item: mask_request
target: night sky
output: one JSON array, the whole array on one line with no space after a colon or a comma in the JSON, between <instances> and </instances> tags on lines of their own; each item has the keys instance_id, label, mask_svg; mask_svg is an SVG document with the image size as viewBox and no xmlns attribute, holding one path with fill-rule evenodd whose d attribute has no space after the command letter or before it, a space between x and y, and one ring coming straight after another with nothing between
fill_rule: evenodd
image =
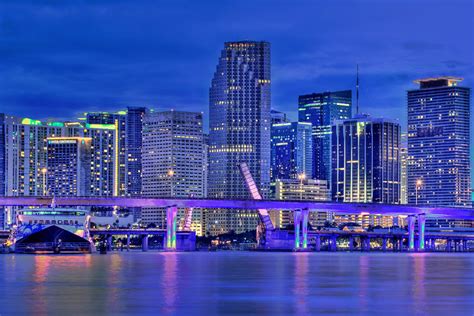
<instances>
[{"instance_id":1,"label":"night sky","mask_svg":"<svg viewBox=\"0 0 474 316\"><path fill-rule=\"evenodd\" d=\"M0 0L0 112L40 119L71 119L86 111L120 110L128 105L139 106L145 105L157 109L176 109L208 112L208 88L224 41L239 40L266 40L272 43L272 107L287 112L296 119L298 94L354 88L356 63L360 64L361 112L398 119L406 130L406 90L417 87L411 82L420 77L451 75L465 77L464 86L473 86L474 34L474 1L399 0L315 1L197 1L14 1Z\"/></svg>"}]
</instances>

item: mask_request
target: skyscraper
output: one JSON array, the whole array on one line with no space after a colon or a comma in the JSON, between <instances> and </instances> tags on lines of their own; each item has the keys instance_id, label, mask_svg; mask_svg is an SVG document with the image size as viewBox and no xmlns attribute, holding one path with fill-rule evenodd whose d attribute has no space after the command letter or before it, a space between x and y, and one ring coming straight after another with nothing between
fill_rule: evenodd
<instances>
[{"instance_id":1,"label":"skyscraper","mask_svg":"<svg viewBox=\"0 0 474 316\"><path fill-rule=\"evenodd\" d=\"M470 188L470 158L469 154L470 138L470 88L457 86L462 79L453 77L439 77L418 80L414 81L419 85L419 89L408 91L408 156L409 160L408 169L408 200L410 204L441 206L462 206L471 205Z\"/></svg>"},{"instance_id":2,"label":"skyscraper","mask_svg":"<svg viewBox=\"0 0 474 316\"><path fill-rule=\"evenodd\" d=\"M142 132L142 126L144 117L147 110L145 107L127 107L126 124L126 136L125 140L126 158L126 176L125 176L128 196L141 196L141 170Z\"/></svg>"},{"instance_id":3,"label":"skyscraper","mask_svg":"<svg viewBox=\"0 0 474 316\"><path fill-rule=\"evenodd\" d=\"M281 123L272 125L271 134L272 149L271 162L271 167L272 183L278 179L297 179L299 175L310 178L312 174L313 162L313 151L312 128L311 123L303 122L295 122L291 123Z\"/></svg>"},{"instance_id":4,"label":"skyscraper","mask_svg":"<svg viewBox=\"0 0 474 316\"><path fill-rule=\"evenodd\" d=\"M142 191L144 196L151 197L193 197L197 198L204 197L204 183L206 175L204 167L205 163L203 136L202 113L175 111L147 113L144 118L142 152ZM166 215L164 209L156 208L142 208L142 222L146 224L153 223L163 229L166 225ZM200 235L204 227L202 211L195 209L193 213L193 221L191 227L197 230Z\"/></svg>"},{"instance_id":5,"label":"skyscraper","mask_svg":"<svg viewBox=\"0 0 474 316\"><path fill-rule=\"evenodd\" d=\"M271 84L270 61L270 46L268 42L242 41L225 43L211 85L209 95L210 128L209 145L209 196L215 198L248 198L249 194L246 188L238 167L239 163L246 161L261 193L266 197L269 191L270 175L270 133L271 121L270 110ZM241 231L255 228L258 222L258 218L255 212L242 211L233 213L212 212L215 219L209 221L214 223L213 231L225 232L230 230Z\"/></svg>"},{"instance_id":6,"label":"skyscraper","mask_svg":"<svg viewBox=\"0 0 474 316\"><path fill-rule=\"evenodd\" d=\"M42 176L47 179L47 184L43 195L52 196L86 196L90 195L90 189L91 139L78 137L52 137L47 139L47 152L48 156L47 163L47 168Z\"/></svg>"},{"instance_id":7,"label":"skyscraper","mask_svg":"<svg viewBox=\"0 0 474 316\"><path fill-rule=\"evenodd\" d=\"M352 202L400 204L400 180L401 176L400 155L400 124L384 119L375 119L365 115L351 119L336 121L332 129L332 199L341 202Z\"/></svg>"},{"instance_id":8,"label":"skyscraper","mask_svg":"<svg viewBox=\"0 0 474 316\"><path fill-rule=\"evenodd\" d=\"M327 180L331 183L331 126L335 120L342 120L352 118L352 90L345 90L343 91L316 93L299 96L298 103L298 113L300 122L310 122L313 127L313 172L312 176L314 179Z\"/></svg>"}]
</instances>

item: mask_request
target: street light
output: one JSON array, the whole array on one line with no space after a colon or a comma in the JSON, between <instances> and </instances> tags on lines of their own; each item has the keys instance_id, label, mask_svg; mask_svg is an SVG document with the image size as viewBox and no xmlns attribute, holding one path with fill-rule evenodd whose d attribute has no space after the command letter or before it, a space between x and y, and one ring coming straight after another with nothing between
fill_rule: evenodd
<instances>
[{"instance_id":1,"label":"street light","mask_svg":"<svg viewBox=\"0 0 474 316\"><path fill-rule=\"evenodd\" d=\"M304 199L303 198L303 182L306 178L306 174L304 173L300 173L302 174L298 174L298 178L300 181L300 200Z\"/></svg>"},{"instance_id":2,"label":"street light","mask_svg":"<svg viewBox=\"0 0 474 316\"><path fill-rule=\"evenodd\" d=\"M415 196L416 200L415 198L416 203L414 204L418 205L418 190L421 186L423 183L424 182L420 179L417 179L416 184L416 198Z\"/></svg>"},{"instance_id":3,"label":"street light","mask_svg":"<svg viewBox=\"0 0 474 316\"><path fill-rule=\"evenodd\" d=\"M170 193L172 197L173 195L173 183L172 179L174 175L175 174L173 169L169 169L171 170L168 170L167 174L170 179Z\"/></svg>"},{"instance_id":4,"label":"street light","mask_svg":"<svg viewBox=\"0 0 474 316\"><path fill-rule=\"evenodd\" d=\"M46 191L47 193L46 186L46 180L47 168L45 167L41 169L41 172L43 176L43 196L46 196Z\"/></svg>"}]
</instances>

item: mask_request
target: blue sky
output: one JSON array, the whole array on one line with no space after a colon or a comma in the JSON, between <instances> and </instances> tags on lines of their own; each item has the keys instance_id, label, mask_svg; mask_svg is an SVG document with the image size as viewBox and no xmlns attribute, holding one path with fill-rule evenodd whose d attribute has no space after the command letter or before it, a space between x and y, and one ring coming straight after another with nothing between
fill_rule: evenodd
<instances>
[{"instance_id":1,"label":"blue sky","mask_svg":"<svg viewBox=\"0 0 474 316\"><path fill-rule=\"evenodd\" d=\"M208 112L208 89L223 42L235 40L266 40L272 43L272 106L288 113L295 119L298 95L313 92L354 88L356 63L360 64L361 86L361 112L398 119L406 127L406 89L416 88L412 81L420 77L443 75L463 76L463 85L473 86L474 34L474 0L406 0L258 1L179 1L0 1L0 112L42 119L50 117L60 119L75 118L80 112L98 110L118 110L130 105L144 105L158 109L177 109Z\"/></svg>"}]
</instances>

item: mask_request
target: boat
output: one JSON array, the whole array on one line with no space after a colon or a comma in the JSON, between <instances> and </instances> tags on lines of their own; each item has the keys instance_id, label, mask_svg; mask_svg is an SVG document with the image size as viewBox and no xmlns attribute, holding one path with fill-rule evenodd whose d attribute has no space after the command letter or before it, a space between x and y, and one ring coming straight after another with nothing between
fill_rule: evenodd
<instances>
[{"instance_id":1,"label":"boat","mask_svg":"<svg viewBox=\"0 0 474 316\"><path fill-rule=\"evenodd\" d=\"M8 242L12 249L16 253L88 253L92 251L92 240L89 233L89 226L90 216L86 210L72 208L68 208L46 207L48 208L27 208L17 211L16 216L16 223L11 232Z\"/></svg>"}]
</instances>

